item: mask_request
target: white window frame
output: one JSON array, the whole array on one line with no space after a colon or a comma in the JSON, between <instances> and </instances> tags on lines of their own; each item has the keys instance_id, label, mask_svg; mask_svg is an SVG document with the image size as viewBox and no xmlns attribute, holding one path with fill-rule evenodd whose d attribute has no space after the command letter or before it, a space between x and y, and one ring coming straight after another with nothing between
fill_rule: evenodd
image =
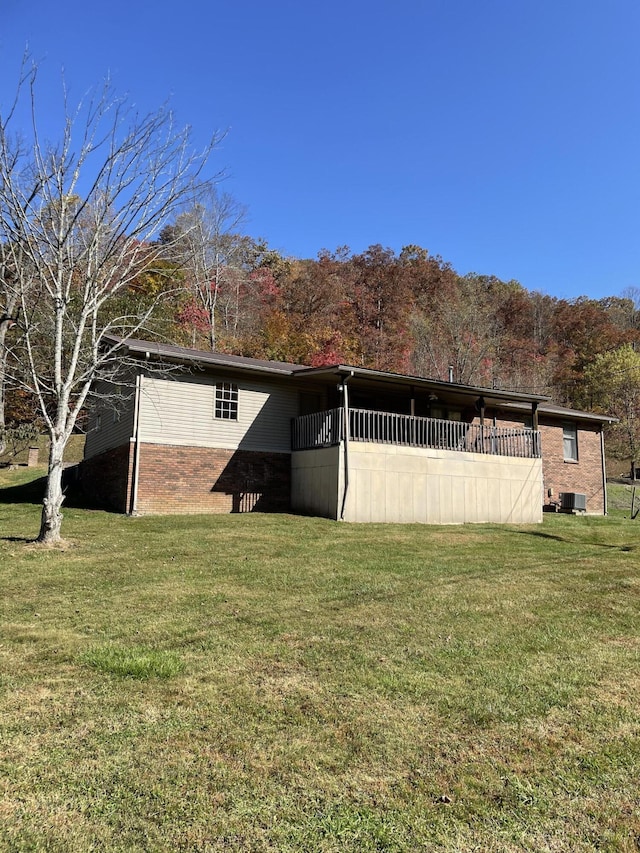
<instances>
[{"instance_id":1,"label":"white window frame","mask_svg":"<svg viewBox=\"0 0 640 853\"><path fill-rule=\"evenodd\" d=\"M563 457L565 462L578 462L578 430L576 422L570 422L568 421L563 423L562 427L563 431Z\"/></svg>"},{"instance_id":2,"label":"white window frame","mask_svg":"<svg viewBox=\"0 0 640 853\"><path fill-rule=\"evenodd\" d=\"M238 421L239 396L238 384L227 381L221 381L215 383L214 402L214 418L217 420Z\"/></svg>"}]
</instances>

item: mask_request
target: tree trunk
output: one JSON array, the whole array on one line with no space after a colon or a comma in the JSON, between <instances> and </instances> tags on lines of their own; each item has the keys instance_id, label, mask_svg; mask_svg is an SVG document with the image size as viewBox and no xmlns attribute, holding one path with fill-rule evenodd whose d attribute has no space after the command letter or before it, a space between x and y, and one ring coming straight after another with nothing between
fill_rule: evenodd
<instances>
[{"instance_id":1,"label":"tree trunk","mask_svg":"<svg viewBox=\"0 0 640 853\"><path fill-rule=\"evenodd\" d=\"M42 511L40 532L37 541L44 544L55 544L61 540L61 529L63 517L61 509L64 498L62 487L63 455L65 444L64 440L57 440L52 439L49 454L48 472Z\"/></svg>"},{"instance_id":2,"label":"tree trunk","mask_svg":"<svg viewBox=\"0 0 640 853\"><path fill-rule=\"evenodd\" d=\"M5 404L6 400L7 369L9 356L9 351L7 343L7 333L17 324L18 296L10 285L5 273L2 279L2 298L4 315L0 318L0 454L6 450L6 443L4 431L6 426ZM1 267L4 269L4 262Z\"/></svg>"},{"instance_id":3,"label":"tree trunk","mask_svg":"<svg viewBox=\"0 0 640 853\"><path fill-rule=\"evenodd\" d=\"M3 373L0 367L0 456L6 451L5 429L5 412L4 389L4 382Z\"/></svg>"},{"instance_id":4,"label":"tree trunk","mask_svg":"<svg viewBox=\"0 0 640 853\"><path fill-rule=\"evenodd\" d=\"M11 322L5 316L0 321L0 455L6 450L5 429L6 424L5 417L5 391L8 353L6 347L6 335Z\"/></svg>"}]
</instances>

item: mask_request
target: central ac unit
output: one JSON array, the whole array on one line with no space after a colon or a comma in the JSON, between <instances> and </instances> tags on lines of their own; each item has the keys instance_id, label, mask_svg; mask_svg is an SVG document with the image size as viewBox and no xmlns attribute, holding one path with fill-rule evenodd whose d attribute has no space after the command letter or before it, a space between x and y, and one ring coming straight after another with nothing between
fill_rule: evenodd
<instances>
[{"instance_id":1,"label":"central ac unit","mask_svg":"<svg viewBox=\"0 0 640 853\"><path fill-rule=\"evenodd\" d=\"M561 509L568 512L575 511L586 511L586 495L579 493L562 493L561 498Z\"/></svg>"}]
</instances>

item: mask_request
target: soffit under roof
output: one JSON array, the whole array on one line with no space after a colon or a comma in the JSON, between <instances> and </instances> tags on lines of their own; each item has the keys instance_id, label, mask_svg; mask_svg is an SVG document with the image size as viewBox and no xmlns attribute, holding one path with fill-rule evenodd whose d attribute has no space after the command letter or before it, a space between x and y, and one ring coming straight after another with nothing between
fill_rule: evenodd
<instances>
[{"instance_id":1,"label":"soffit under roof","mask_svg":"<svg viewBox=\"0 0 640 853\"><path fill-rule=\"evenodd\" d=\"M469 402L469 398L483 397L487 405L497 405L504 401L521 402L532 404L550 400L548 396L529 394L488 388L480 386L470 386L457 383L355 367L347 365L337 365L329 367L303 369L296 373L297 377L328 381L341 381L345 378L358 388L373 388L383 385L388 389L394 386L398 389L403 389L433 393L449 401Z\"/></svg>"},{"instance_id":2,"label":"soffit under roof","mask_svg":"<svg viewBox=\"0 0 640 853\"><path fill-rule=\"evenodd\" d=\"M186 348L173 345L136 339L130 339L122 343L123 348L127 350L130 355L145 358L158 358L166 360L179 362L186 365L201 366L216 366L253 372L265 372L274 374L291 375L305 369L305 366L284 362L272 361Z\"/></svg>"},{"instance_id":3,"label":"soffit under roof","mask_svg":"<svg viewBox=\"0 0 640 853\"><path fill-rule=\"evenodd\" d=\"M618 418L603 414L573 409L556 405L552 403L544 403L539 406L538 411L540 415L548 415L558 419L573 420L581 420L590 421L598 423L616 423ZM500 407L503 411L511 411L520 413L527 412L527 407L521 403L513 402L503 402Z\"/></svg>"}]
</instances>

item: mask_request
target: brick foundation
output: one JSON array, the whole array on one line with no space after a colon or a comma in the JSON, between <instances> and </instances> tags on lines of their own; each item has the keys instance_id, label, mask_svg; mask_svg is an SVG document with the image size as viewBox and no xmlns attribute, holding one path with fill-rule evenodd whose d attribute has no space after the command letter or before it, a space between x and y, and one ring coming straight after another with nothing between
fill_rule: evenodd
<instances>
[{"instance_id":1,"label":"brick foundation","mask_svg":"<svg viewBox=\"0 0 640 853\"><path fill-rule=\"evenodd\" d=\"M141 514L202 513L221 513L263 511L269 512L288 511L290 507L291 475L291 454L147 444L142 444L140 450L138 482L137 511Z\"/></svg>"},{"instance_id":2,"label":"brick foundation","mask_svg":"<svg viewBox=\"0 0 640 853\"><path fill-rule=\"evenodd\" d=\"M84 500L92 505L120 512L129 512L130 486L132 477L134 445L128 443L119 447L82 461L78 467L76 483L79 487Z\"/></svg>"}]
</instances>

